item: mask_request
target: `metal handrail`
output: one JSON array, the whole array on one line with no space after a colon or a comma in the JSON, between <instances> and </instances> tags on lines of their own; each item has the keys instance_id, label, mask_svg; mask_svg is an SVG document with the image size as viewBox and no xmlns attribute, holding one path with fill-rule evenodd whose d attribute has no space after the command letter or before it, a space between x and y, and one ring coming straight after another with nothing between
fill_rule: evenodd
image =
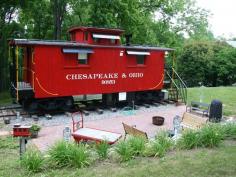
<instances>
[{"instance_id":1,"label":"metal handrail","mask_svg":"<svg viewBox=\"0 0 236 177\"><path fill-rule=\"evenodd\" d=\"M179 88L175 82L171 77L167 71L165 69L165 72L174 84L177 89L179 90Z\"/></svg>"},{"instance_id":2,"label":"metal handrail","mask_svg":"<svg viewBox=\"0 0 236 177\"><path fill-rule=\"evenodd\" d=\"M181 94L180 95L185 104L187 103L187 87L185 83L180 77L173 67L172 66L172 70L177 77L177 80L181 82L179 82L177 83L170 75L166 69L165 72L167 75L169 77L176 88L177 90L177 94Z\"/></svg>"},{"instance_id":3,"label":"metal handrail","mask_svg":"<svg viewBox=\"0 0 236 177\"><path fill-rule=\"evenodd\" d=\"M172 69L175 74L178 78L178 79L181 83L182 89L181 88L181 93L184 99L185 105L187 102L187 87L185 83L181 78L174 68L172 66Z\"/></svg>"},{"instance_id":4,"label":"metal handrail","mask_svg":"<svg viewBox=\"0 0 236 177\"><path fill-rule=\"evenodd\" d=\"M181 78L174 68L172 68L174 72L178 78L183 84L185 87L186 89L187 87L185 83Z\"/></svg>"}]
</instances>

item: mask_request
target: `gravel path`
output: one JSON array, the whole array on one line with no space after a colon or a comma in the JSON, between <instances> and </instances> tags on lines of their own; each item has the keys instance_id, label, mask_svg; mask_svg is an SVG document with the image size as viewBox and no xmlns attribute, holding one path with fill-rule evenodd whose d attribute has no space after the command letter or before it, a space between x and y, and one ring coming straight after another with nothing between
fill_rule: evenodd
<instances>
[{"instance_id":1,"label":"gravel path","mask_svg":"<svg viewBox=\"0 0 236 177\"><path fill-rule=\"evenodd\" d=\"M104 109L103 114L99 114L96 112L91 111L88 116L84 116L84 121L86 122L104 119L108 119L120 117L125 117L135 115L143 114L151 112L167 110L175 105L161 105L159 106L150 106L150 108L140 107L136 110L125 111L121 109L118 109L117 112L113 112L109 110L105 110ZM18 118L20 119L14 118L11 119L11 124L0 127L0 130L4 130L7 131L12 130L13 124L29 125L37 123L43 127L63 125L66 125L71 124L72 121L70 116L68 116L65 114L60 114L58 115L53 115L51 120L49 120L44 116L40 116L38 121L34 121L32 117Z\"/></svg>"}]
</instances>

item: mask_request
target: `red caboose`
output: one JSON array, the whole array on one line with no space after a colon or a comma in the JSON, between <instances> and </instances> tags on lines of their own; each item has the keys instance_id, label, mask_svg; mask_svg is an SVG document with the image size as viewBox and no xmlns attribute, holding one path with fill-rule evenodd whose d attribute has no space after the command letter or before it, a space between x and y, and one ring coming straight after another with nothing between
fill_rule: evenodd
<instances>
[{"instance_id":1,"label":"red caboose","mask_svg":"<svg viewBox=\"0 0 236 177\"><path fill-rule=\"evenodd\" d=\"M103 94L103 101L107 103L118 101L120 93L124 93L122 99L133 100L141 93L146 93L155 94L163 88L164 72L164 62L165 52L173 49L166 48L143 46L136 46L130 45L128 38L126 45L121 45L121 36L124 31L119 29L111 29L87 27L77 27L69 29L71 41L48 41L36 40L16 39L10 40L12 64L11 67L12 93L17 99L23 105L25 109L34 110L39 108L46 109L53 109L61 107L67 109L73 105L73 95L99 94ZM22 54L19 58L19 53Z\"/></svg>"}]
</instances>

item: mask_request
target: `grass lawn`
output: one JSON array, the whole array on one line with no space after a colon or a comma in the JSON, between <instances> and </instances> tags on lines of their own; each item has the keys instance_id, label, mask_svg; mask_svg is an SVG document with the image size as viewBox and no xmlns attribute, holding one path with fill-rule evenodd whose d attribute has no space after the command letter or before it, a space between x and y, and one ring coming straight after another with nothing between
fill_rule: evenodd
<instances>
[{"instance_id":1,"label":"grass lawn","mask_svg":"<svg viewBox=\"0 0 236 177\"><path fill-rule=\"evenodd\" d=\"M200 87L196 88L189 88L188 91L188 103L190 103L192 101L199 101L201 100L202 102L211 103L212 100L215 99L221 100L223 103L223 109L224 115L228 116L229 115L236 115L236 87Z\"/></svg>"},{"instance_id":2,"label":"grass lawn","mask_svg":"<svg viewBox=\"0 0 236 177\"><path fill-rule=\"evenodd\" d=\"M12 101L9 91L3 91L5 92L0 92L0 106L7 105L5 104L10 104Z\"/></svg>"},{"instance_id":3,"label":"grass lawn","mask_svg":"<svg viewBox=\"0 0 236 177\"><path fill-rule=\"evenodd\" d=\"M226 141L217 148L211 149L202 148L189 151L180 151L168 153L163 159L155 158L139 157L126 163L120 163L109 160L101 162L97 162L89 167L80 169L70 168L50 169L35 174L31 174L21 167L19 161L17 142L17 139L13 139L10 137L6 139L0 138L0 142L6 146L0 146L0 176L11 176L18 177L22 176L39 177L43 176L52 177L56 176L65 177L79 176L92 177L100 176L105 177L123 177L130 176L139 177L150 176L148 177L157 176L162 176L189 177L193 176L206 177L221 177L225 176L230 177L236 176L236 170L235 166L236 162L236 141Z\"/></svg>"}]
</instances>

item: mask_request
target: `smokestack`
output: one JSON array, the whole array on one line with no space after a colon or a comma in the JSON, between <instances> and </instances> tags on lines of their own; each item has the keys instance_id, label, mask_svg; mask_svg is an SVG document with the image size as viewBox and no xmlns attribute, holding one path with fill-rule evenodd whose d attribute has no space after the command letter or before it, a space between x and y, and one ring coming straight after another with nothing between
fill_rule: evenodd
<instances>
[{"instance_id":1,"label":"smokestack","mask_svg":"<svg viewBox=\"0 0 236 177\"><path fill-rule=\"evenodd\" d=\"M130 42L132 37L132 34L127 34L125 35L126 41L126 46L130 46Z\"/></svg>"}]
</instances>

